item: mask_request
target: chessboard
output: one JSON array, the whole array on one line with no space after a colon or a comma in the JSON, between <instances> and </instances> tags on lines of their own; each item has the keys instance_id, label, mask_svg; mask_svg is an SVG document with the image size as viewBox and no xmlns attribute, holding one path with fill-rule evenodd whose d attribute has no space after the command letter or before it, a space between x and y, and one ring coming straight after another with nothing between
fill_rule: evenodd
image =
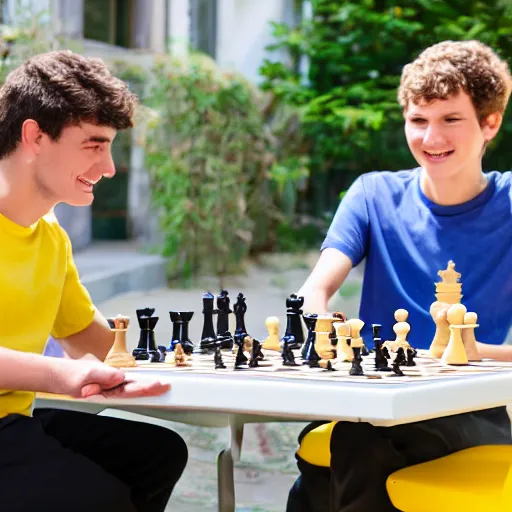
<instances>
[{"instance_id":1,"label":"chessboard","mask_svg":"<svg viewBox=\"0 0 512 512\"><path fill-rule=\"evenodd\" d=\"M264 359L258 362L258 366L254 368L247 366L235 367L235 354L231 351L222 351L222 355L225 369L216 369L213 354L194 353L186 358L186 366L177 366L173 363L157 362L152 363L148 362L137 361L135 368L125 368L126 371L147 372L160 371L222 376L227 374L231 375L236 374L245 378L272 377L288 379L299 379L303 380L343 382L365 382L373 384L397 384L437 380L447 378L467 378L476 375L512 371L512 362L500 362L492 360L484 360L462 366L446 365L439 360L428 356L427 351L420 350L415 360L416 365L411 367L400 366L404 376L399 376L390 371L376 371L373 353L362 357L362 366L364 374L355 376L349 374L351 363L337 363L332 370L321 368L310 367L302 361L298 353L296 358L297 366L285 366L280 352L262 349Z\"/></svg>"}]
</instances>

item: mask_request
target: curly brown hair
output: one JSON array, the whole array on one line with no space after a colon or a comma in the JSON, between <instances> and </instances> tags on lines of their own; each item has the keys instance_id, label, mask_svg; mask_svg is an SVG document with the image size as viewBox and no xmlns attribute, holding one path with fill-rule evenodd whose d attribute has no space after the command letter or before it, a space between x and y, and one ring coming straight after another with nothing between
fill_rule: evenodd
<instances>
[{"instance_id":1,"label":"curly brown hair","mask_svg":"<svg viewBox=\"0 0 512 512\"><path fill-rule=\"evenodd\" d=\"M25 120L34 119L43 131L53 139L57 141L65 127L83 122L88 122L121 130L132 127L137 98L128 88L126 83L111 74L106 64L100 58L88 58L67 50L40 54L29 59L9 74L0 90L0 158L4 158L15 150L21 139L21 129Z\"/></svg>"},{"instance_id":2,"label":"curly brown hair","mask_svg":"<svg viewBox=\"0 0 512 512\"><path fill-rule=\"evenodd\" d=\"M483 120L490 114L497 112L504 114L511 93L512 79L508 64L503 60L488 46L478 41L446 41L433 45L422 52L417 59L404 67L398 92L398 99L402 108L406 110L409 102L416 103L423 101L430 102L437 99L446 99L462 90L470 96L479 120Z\"/></svg>"}]
</instances>

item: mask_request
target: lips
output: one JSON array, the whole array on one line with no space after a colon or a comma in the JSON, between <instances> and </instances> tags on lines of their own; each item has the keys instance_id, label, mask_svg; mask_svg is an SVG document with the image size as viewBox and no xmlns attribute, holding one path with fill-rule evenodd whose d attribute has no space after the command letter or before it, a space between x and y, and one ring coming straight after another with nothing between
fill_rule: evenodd
<instances>
[{"instance_id":1,"label":"lips","mask_svg":"<svg viewBox=\"0 0 512 512\"><path fill-rule=\"evenodd\" d=\"M440 159L445 158L450 155L455 151L453 150L451 150L443 152L434 152L426 151L424 150L425 155L426 155L431 158L436 159Z\"/></svg>"},{"instance_id":2,"label":"lips","mask_svg":"<svg viewBox=\"0 0 512 512\"><path fill-rule=\"evenodd\" d=\"M90 187L92 187L94 186L96 182L92 181L93 180L88 180L84 178L79 176L77 179L82 183Z\"/></svg>"}]
</instances>

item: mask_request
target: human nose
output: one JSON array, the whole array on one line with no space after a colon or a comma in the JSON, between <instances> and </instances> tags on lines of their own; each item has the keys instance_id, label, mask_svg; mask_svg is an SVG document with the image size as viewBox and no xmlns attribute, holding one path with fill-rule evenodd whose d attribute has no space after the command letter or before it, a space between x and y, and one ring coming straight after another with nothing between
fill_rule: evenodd
<instances>
[{"instance_id":1,"label":"human nose","mask_svg":"<svg viewBox=\"0 0 512 512\"><path fill-rule=\"evenodd\" d=\"M431 147L442 144L444 141L444 136L441 129L437 125L433 124L429 124L424 133L423 140L423 145L426 147Z\"/></svg>"},{"instance_id":2,"label":"human nose","mask_svg":"<svg viewBox=\"0 0 512 512\"><path fill-rule=\"evenodd\" d=\"M114 177L116 173L115 164L111 153L109 152L104 162L102 162L103 169L102 170L102 176L106 178L112 178Z\"/></svg>"}]
</instances>

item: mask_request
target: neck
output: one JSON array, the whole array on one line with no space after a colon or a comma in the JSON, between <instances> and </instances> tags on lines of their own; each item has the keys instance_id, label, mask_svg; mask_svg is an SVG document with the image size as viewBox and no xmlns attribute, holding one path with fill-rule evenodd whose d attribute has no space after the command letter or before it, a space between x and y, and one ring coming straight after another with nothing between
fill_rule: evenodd
<instances>
[{"instance_id":1,"label":"neck","mask_svg":"<svg viewBox=\"0 0 512 512\"><path fill-rule=\"evenodd\" d=\"M464 176L463 181L458 177L451 179L442 180L435 182L429 178L426 172L422 170L420 181L421 190L428 199L441 206L446 206L462 204L471 200L480 194L487 187L487 179L481 170L469 176Z\"/></svg>"},{"instance_id":2,"label":"neck","mask_svg":"<svg viewBox=\"0 0 512 512\"><path fill-rule=\"evenodd\" d=\"M55 206L55 202L43 196L34 178L33 170L30 165L21 162L19 157L14 155L0 160L0 213L13 222L21 226L27 227L33 224L50 211Z\"/></svg>"}]
</instances>

